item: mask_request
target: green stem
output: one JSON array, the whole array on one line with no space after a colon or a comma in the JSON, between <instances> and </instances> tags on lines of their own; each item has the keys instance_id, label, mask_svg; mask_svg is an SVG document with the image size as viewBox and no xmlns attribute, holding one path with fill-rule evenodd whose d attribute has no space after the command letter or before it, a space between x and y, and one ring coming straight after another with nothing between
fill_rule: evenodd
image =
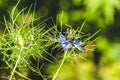
<instances>
[{"instance_id":1,"label":"green stem","mask_svg":"<svg viewBox=\"0 0 120 80\"><path fill-rule=\"evenodd\" d=\"M27 80L33 80L29 78L16 71L15 72L15 73Z\"/></svg>"},{"instance_id":2,"label":"green stem","mask_svg":"<svg viewBox=\"0 0 120 80\"><path fill-rule=\"evenodd\" d=\"M31 80L31 79L18 72L16 70L15 73L27 80ZM13 69L9 64L7 61L5 61L8 66L12 69Z\"/></svg>"},{"instance_id":3,"label":"green stem","mask_svg":"<svg viewBox=\"0 0 120 80\"><path fill-rule=\"evenodd\" d=\"M66 50L62 61L59 67L54 75L52 80L56 80L56 79L61 68L65 61L66 55L67 55L67 51Z\"/></svg>"},{"instance_id":4,"label":"green stem","mask_svg":"<svg viewBox=\"0 0 120 80\"><path fill-rule=\"evenodd\" d=\"M15 67L14 67L9 79L10 80L12 80L12 78L14 74L18 64L21 56L21 55L20 53L16 62ZM21 54L21 51L20 52Z\"/></svg>"}]
</instances>

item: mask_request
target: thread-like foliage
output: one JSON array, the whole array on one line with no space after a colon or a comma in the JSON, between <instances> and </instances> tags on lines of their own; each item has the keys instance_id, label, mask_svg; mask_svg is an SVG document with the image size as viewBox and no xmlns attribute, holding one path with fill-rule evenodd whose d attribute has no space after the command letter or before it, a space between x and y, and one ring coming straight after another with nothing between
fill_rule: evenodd
<instances>
[{"instance_id":1,"label":"thread-like foliage","mask_svg":"<svg viewBox=\"0 0 120 80\"><path fill-rule=\"evenodd\" d=\"M27 12L26 14L25 12L26 8L23 9L17 13L17 7L19 3L19 0L15 7L14 6L11 12L9 12L10 20L7 20L5 16L4 17L4 23L5 27L3 35L0 38L1 38L0 43L0 54L3 55L2 59L5 63L7 66L5 67L9 70L5 77L9 79L10 80L12 80L16 78L21 78L19 79L23 78L25 79L32 80L26 76L29 72L29 70L31 70L36 73L40 75L42 78L42 75L39 69L40 67L41 66L37 66L36 69L31 61L31 58L37 60L41 59L42 58L48 60L50 62L47 58L43 57L42 54L46 53L50 55L46 50L52 43L47 40L49 40L47 36L45 36L49 33L50 29L46 30L45 31L46 24L47 23L43 22L36 24L34 23L38 20L40 20L40 18L35 19L35 14L34 10L33 13L30 13L31 7L30 8ZM22 71L23 69L28 71ZM39 65L39 63L36 64ZM16 76L17 74L17 77ZM18 77L19 76L21 77Z\"/></svg>"}]
</instances>

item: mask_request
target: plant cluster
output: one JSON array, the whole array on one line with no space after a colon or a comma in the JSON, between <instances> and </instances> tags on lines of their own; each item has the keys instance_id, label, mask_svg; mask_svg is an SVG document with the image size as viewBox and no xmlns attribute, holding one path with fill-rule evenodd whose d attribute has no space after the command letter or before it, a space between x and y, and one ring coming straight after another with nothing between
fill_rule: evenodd
<instances>
[{"instance_id":1,"label":"plant cluster","mask_svg":"<svg viewBox=\"0 0 120 80\"><path fill-rule=\"evenodd\" d=\"M95 45L92 43L97 39L90 41L100 30L97 31L97 32L90 36L89 35L85 35L82 31L85 21L82 25L82 26L76 29L68 25L66 25L67 29L64 31L62 31L63 27L63 25L61 25L61 31L57 28L59 28L57 24L54 25L49 28L49 24L48 26L46 22L49 19L46 19L40 23L38 23L36 22L42 18L35 18L35 12L31 13L30 14L31 7L26 14L25 12L24 14L25 8L18 12L17 11L18 2L16 6L13 8L11 12L9 12L10 20L7 20L5 16L4 19L4 23L5 27L4 32L2 36L0 36L0 55L2 56L1 60L6 64L4 66L5 70L9 70L8 71L4 77L10 80L13 80L17 78L19 79L23 79L32 80L28 77L30 70L34 72L36 74L42 77L42 79L46 79L46 76L41 73L41 66L39 62L39 60L45 60L51 63L53 63L53 62L42 55L46 54L53 58L53 59L57 59L47 50L51 49L51 51L59 48L59 49L63 51L64 55L64 56L60 65L55 73L52 77L52 80L54 80L56 79L58 74L68 55L71 57L69 58L71 58L73 54L78 56L80 58L86 59L80 55L83 54L88 53L94 51ZM32 63L31 59L38 61L36 66ZM87 36L87 38L83 38ZM53 18L48 18L51 19ZM62 19L61 22L62 24Z\"/></svg>"}]
</instances>

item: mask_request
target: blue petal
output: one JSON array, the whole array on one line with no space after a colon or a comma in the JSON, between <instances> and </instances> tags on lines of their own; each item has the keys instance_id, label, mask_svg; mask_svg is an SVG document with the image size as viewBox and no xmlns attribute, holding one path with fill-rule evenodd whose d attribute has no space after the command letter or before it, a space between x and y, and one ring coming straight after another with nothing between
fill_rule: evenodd
<instances>
[{"instance_id":1,"label":"blue petal","mask_svg":"<svg viewBox=\"0 0 120 80\"><path fill-rule=\"evenodd\" d=\"M63 43L64 42L67 40L67 37L63 35L61 35L61 37L57 39L58 41Z\"/></svg>"},{"instance_id":2,"label":"blue petal","mask_svg":"<svg viewBox=\"0 0 120 80\"><path fill-rule=\"evenodd\" d=\"M83 44L79 45L74 44L74 45L78 50L83 51L84 49L83 48Z\"/></svg>"},{"instance_id":3,"label":"blue petal","mask_svg":"<svg viewBox=\"0 0 120 80\"><path fill-rule=\"evenodd\" d=\"M72 44L69 42L64 42L63 44L62 42L62 46L64 49L68 49L72 47Z\"/></svg>"},{"instance_id":4,"label":"blue petal","mask_svg":"<svg viewBox=\"0 0 120 80\"><path fill-rule=\"evenodd\" d=\"M74 44L79 45L80 44L80 40L79 40L75 38L74 37L73 42Z\"/></svg>"},{"instance_id":5,"label":"blue petal","mask_svg":"<svg viewBox=\"0 0 120 80\"><path fill-rule=\"evenodd\" d=\"M81 47L84 47L86 45L84 44L80 44Z\"/></svg>"},{"instance_id":6,"label":"blue petal","mask_svg":"<svg viewBox=\"0 0 120 80\"><path fill-rule=\"evenodd\" d=\"M80 45L76 47L81 51L83 51L84 50L82 46L81 47Z\"/></svg>"}]
</instances>

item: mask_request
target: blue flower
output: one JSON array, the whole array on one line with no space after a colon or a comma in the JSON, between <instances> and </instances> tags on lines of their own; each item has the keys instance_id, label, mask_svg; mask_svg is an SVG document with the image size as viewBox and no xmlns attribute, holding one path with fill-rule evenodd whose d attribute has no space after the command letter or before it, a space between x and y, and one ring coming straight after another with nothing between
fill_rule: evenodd
<instances>
[{"instance_id":1,"label":"blue flower","mask_svg":"<svg viewBox=\"0 0 120 80\"><path fill-rule=\"evenodd\" d=\"M62 43L62 47L65 49L68 49L72 47L73 46L75 46L78 50L83 51L84 49L83 50L84 44L80 44L80 40L79 40L75 38L71 38L73 39L66 37L68 36L61 35L60 38L57 39L58 41Z\"/></svg>"}]
</instances>

